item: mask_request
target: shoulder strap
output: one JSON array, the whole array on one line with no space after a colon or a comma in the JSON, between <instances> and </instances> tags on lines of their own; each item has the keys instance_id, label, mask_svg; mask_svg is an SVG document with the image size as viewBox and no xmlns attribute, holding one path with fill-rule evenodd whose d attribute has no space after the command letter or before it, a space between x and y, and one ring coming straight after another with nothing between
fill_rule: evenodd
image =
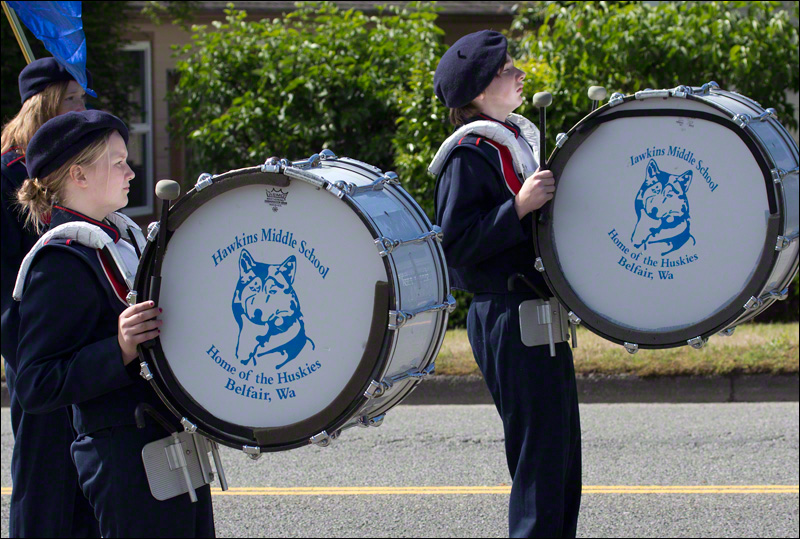
<instances>
[{"instance_id":1,"label":"shoulder strap","mask_svg":"<svg viewBox=\"0 0 800 539\"><path fill-rule=\"evenodd\" d=\"M486 137L498 143L507 148L511 154L514 171L526 178L532 172L525 169L521 151L514 136L507 128L496 122L479 120L462 126L446 139L437 152L428 169L431 174L438 176L446 162L451 151L464 137L469 135ZM508 117L520 126L521 132L531 146L537 162L539 161L538 146L531 138L538 140L538 129L530 122L519 114Z\"/></svg>"},{"instance_id":2,"label":"shoulder strap","mask_svg":"<svg viewBox=\"0 0 800 539\"><path fill-rule=\"evenodd\" d=\"M139 253L143 252L145 247L146 241L141 229L131 218L120 212L112 212L105 218L115 225L120 232L122 238L127 240L136 246Z\"/></svg>"},{"instance_id":3,"label":"shoulder strap","mask_svg":"<svg viewBox=\"0 0 800 539\"><path fill-rule=\"evenodd\" d=\"M133 289L133 277L127 269L119 252L113 240L97 226L86 222L69 222L58 226L41 236L22 261L12 295L15 300L19 301L22 296L25 280L30 267L38 252L52 240L63 239L71 240L84 246L98 250L105 250L110 256L120 274L123 278L128 289ZM112 287L116 289L118 285L112 281Z\"/></svg>"}]
</instances>

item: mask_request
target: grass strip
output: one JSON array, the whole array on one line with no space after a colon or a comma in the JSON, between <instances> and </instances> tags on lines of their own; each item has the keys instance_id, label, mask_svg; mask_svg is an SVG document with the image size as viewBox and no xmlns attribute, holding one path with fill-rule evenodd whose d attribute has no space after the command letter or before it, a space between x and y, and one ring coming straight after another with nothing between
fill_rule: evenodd
<instances>
[{"instance_id":1,"label":"grass strip","mask_svg":"<svg viewBox=\"0 0 800 539\"><path fill-rule=\"evenodd\" d=\"M573 350L576 373L580 375L634 375L642 377L667 376L700 376L742 374L791 374L800 372L800 361L798 353L798 322L778 324L746 324L738 327L732 337L713 336L703 349L697 350L687 346L675 348L654 350L641 350L635 354L630 354L621 346L605 340L582 327L578 328L578 348ZM473 357L465 329L448 330L436 364L436 375L471 375L480 373Z\"/></svg>"},{"instance_id":2,"label":"grass strip","mask_svg":"<svg viewBox=\"0 0 800 539\"><path fill-rule=\"evenodd\" d=\"M737 328L732 337L713 336L703 349L697 350L686 346L675 348L655 350L641 350L636 354L629 354L620 346L601 338L582 327L578 327L578 348L573 350L576 373L580 375L634 375L642 377L669 376L700 376L742 374L792 374L800 372L800 360L798 352L798 322L775 324L746 324ZM465 328L447 331L436 365L436 375L481 375L475 362ZM1 378L5 380L4 367Z\"/></svg>"}]
</instances>

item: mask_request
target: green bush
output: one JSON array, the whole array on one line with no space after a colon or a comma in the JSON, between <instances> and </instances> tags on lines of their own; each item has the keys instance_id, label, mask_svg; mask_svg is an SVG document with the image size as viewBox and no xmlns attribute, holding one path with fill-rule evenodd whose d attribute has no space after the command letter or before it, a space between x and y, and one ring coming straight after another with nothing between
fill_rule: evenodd
<instances>
[{"instance_id":1,"label":"green bush","mask_svg":"<svg viewBox=\"0 0 800 539\"><path fill-rule=\"evenodd\" d=\"M190 185L199 170L213 167L212 173L263 162L269 155L299 160L324 148L365 161L386 170L394 167L394 136L403 96L412 92L414 84L434 69L441 51L441 31L434 23L436 15L431 7L414 3L405 9L388 8L379 16L368 16L357 10L342 10L331 2L298 3L298 9L281 18L246 22L246 13L228 4L225 22L213 22L213 28L194 26L191 42L176 52L182 56L176 67L181 80L170 98L174 104L172 133L186 137L193 157L185 183ZM408 178L401 170L401 181Z\"/></svg>"},{"instance_id":2,"label":"green bush","mask_svg":"<svg viewBox=\"0 0 800 539\"><path fill-rule=\"evenodd\" d=\"M605 86L609 91L630 94L646 88L672 88L682 84L697 86L714 79L724 89L732 89L776 110L782 123L789 128L798 128L795 107L789 100L786 90L800 91L800 73L797 24L798 4L794 3L793 14L783 9L780 2L655 2L548 2L521 6L512 24L512 33L520 38L512 40L512 54L523 62L534 60L552 69L551 86L535 89L553 93L553 103L548 109L548 147L553 148L557 132L566 132L591 110L586 91L591 84ZM525 104L518 110L523 115L535 113L531 104Z\"/></svg>"}]
</instances>

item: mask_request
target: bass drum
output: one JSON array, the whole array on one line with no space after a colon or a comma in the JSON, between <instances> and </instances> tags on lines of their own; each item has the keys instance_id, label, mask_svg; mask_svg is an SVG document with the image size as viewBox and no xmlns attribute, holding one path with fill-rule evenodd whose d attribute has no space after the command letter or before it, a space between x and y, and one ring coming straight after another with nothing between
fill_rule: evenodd
<instances>
[{"instance_id":1,"label":"bass drum","mask_svg":"<svg viewBox=\"0 0 800 539\"><path fill-rule=\"evenodd\" d=\"M161 334L152 348L140 348L144 371L162 399L188 429L255 456L263 452L286 450L312 443L327 445L343 428L380 424L384 414L409 394L423 376L431 372L444 336L449 311L454 305L438 231L415 202L399 185L395 174L326 151L301 163L271 160L264 165L214 175L203 174L195 187L169 210L158 303L163 309ZM158 281L158 235L165 232L151 231L137 276L136 288L139 302L152 298L151 286Z\"/></svg>"},{"instance_id":2,"label":"bass drum","mask_svg":"<svg viewBox=\"0 0 800 539\"><path fill-rule=\"evenodd\" d=\"M557 180L554 199L542 209L534 229L540 267L556 297L571 310L572 323L584 323L590 330L635 352L639 348L663 348L689 344L699 348L716 332L730 334L735 326L750 319L787 294L789 285L798 268L798 148L796 142L775 118L775 112L739 94L722 90L713 82L698 88L681 87L669 90L648 90L627 96L618 94L559 138L549 164Z\"/></svg>"}]
</instances>

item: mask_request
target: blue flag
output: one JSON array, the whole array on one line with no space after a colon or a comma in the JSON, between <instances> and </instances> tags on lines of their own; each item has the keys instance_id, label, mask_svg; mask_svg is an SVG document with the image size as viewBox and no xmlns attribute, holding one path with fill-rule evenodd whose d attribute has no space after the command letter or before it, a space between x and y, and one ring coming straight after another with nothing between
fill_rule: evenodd
<instances>
[{"instance_id":1,"label":"blue flag","mask_svg":"<svg viewBox=\"0 0 800 539\"><path fill-rule=\"evenodd\" d=\"M84 89L89 96L97 97L96 93L91 89L87 87L87 78L85 73L87 54L86 43L81 16L81 1L7 1L8 6L14 9L20 19L25 25L43 44Z\"/></svg>"}]
</instances>

